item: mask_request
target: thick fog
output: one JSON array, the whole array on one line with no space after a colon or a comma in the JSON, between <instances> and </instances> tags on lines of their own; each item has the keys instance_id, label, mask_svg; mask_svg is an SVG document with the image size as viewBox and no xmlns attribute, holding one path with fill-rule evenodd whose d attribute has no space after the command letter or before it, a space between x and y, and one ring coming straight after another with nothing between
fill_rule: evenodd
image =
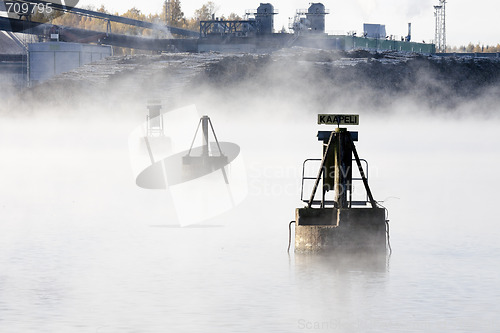
<instances>
[{"instance_id":1,"label":"thick fog","mask_svg":"<svg viewBox=\"0 0 500 333\"><path fill-rule=\"evenodd\" d=\"M188 54L115 58L62 75L42 85L14 92L1 104L0 127L2 225L0 235L0 290L0 313L8 330L21 332L88 331L96 332L223 331L251 329L259 331L302 331L310 325L327 322L341 332L364 328L366 323L395 332L405 322L415 329L436 332L460 327L488 331L497 318L486 310L494 305L498 272L494 267L500 233L494 214L500 157L498 62L475 60L434 60L393 56L377 59L368 54L344 54L296 49L269 55ZM349 129L359 132L358 153L370 163L369 183L376 199L389 209L393 255L390 261L391 272L385 264L374 270L350 263L346 266L310 259L287 257L288 222L295 219L295 208L304 207L300 199L302 163L306 158L320 158L322 147L315 134L331 127L316 125L318 113L359 113L360 124ZM166 136L178 131L191 142L200 116L209 115L219 140L240 146L246 191L233 207L184 227L179 221L179 204L168 189L151 190L137 186L137 145L131 148L134 132L146 122L148 100L160 99L165 115L184 109L190 124L165 123ZM181 208L200 212L204 203L197 192ZM331 323L332 305L345 317ZM364 313L381 302L381 309L365 317ZM483 301L474 301L475 295L481 295Z\"/></svg>"}]
</instances>

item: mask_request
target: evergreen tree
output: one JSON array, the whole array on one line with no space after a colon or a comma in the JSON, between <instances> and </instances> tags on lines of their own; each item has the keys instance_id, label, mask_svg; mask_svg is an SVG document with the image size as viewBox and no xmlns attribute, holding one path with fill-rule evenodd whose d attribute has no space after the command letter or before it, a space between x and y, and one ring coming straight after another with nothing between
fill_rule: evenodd
<instances>
[{"instance_id":1,"label":"evergreen tree","mask_svg":"<svg viewBox=\"0 0 500 333\"><path fill-rule=\"evenodd\" d=\"M166 0L163 7L163 11L162 15L165 19L165 23L170 26L178 27L182 27L185 23L186 19L182 10L180 0Z\"/></svg>"}]
</instances>

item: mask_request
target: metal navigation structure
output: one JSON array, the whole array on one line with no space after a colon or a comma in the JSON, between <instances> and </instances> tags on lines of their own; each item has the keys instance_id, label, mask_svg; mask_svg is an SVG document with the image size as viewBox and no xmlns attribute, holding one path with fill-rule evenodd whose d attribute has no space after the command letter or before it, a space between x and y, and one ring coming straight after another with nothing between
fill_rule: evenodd
<instances>
[{"instance_id":1,"label":"metal navigation structure","mask_svg":"<svg viewBox=\"0 0 500 333\"><path fill-rule=\"evenodd\" d=\"M368 184L368 161L360 159L354 142L358 140L358 132L352 132L339 126L359 125L359 115L337 115L319 114L318 119L318 125L334 125L338 126L332 131L318 131L318 140L322 142L322 159L307 159L303 165L302 188L301 200L308 206L296 210L295 252L340 251L358 252L357 251L386 252L386 210L377 203ZM366 194L366 199L360 200L353 200L354 181L361 182ZM307 164L319 162L319 169L315 177L306 175ZM314 181L310 197L304 199L304 188L307 181ZM353 178L353 161L357 167L360 178ZM317 194L321 188L321 195Z\"/></svg>"},{"instance_id":2,"label":"metal navigation structure","mask_svg":"<svg viewBox=\"0 0 500 333\"><path fill-rule=\"evenodd\" d=\"M182 160L185 170L193 172L204 172L202 173L210 172L221 169L226 184L229 183L226 172L224 168L229 162L228 157L223 152L214 130L212 123L209 117L205 115L200 120L192 143L189 150ZM200 127L202 128L203 146L196 151L193 147ZM209 126L215 141L216 152L210 150L209 133Z\"/></svg>"}]
</instances>

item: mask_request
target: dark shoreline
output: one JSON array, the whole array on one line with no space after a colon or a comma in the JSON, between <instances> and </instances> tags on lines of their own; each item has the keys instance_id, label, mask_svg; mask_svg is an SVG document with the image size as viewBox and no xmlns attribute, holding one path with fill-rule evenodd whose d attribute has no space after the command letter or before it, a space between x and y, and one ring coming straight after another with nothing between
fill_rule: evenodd
<instances>
[{"instance_id":1,"label":"dark shoreline","mask_svg":"<svg viewBox=\"0 0 500 333\"><path fill-rule=\"evenodd\" d=\"M12 106L20 102L29 106L35 105L72 107L101 104L114 107L129 104L146 105L148 98L161 98L167 100L172 107L209 100L229 109L234 109L242 97L248 100L261 100L270 99L302 106L321 111L333 108L368 108L378 111L389 110L396 105L409 104L417 105L424 109L454 112L464 103L481 103L483 108L495 110L500 94L500 59L439 57L394 52L374 53L363 51L349 52L327 51L295 48L265 55L208 53L204 54L166 54L154 56L141 55L110 58L55 77L47 82L30 88L18 89L17 96L11 95Z\"/></svg>"}]
</instances>

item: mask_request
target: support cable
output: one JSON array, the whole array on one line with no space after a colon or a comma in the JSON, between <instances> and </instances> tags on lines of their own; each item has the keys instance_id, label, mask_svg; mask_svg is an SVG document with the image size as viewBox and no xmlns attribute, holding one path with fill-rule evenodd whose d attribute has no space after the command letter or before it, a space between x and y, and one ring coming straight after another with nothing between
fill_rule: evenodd
<instances>
[{"instance_id":1,"label":"support cable","mask_svg":"<svg viewBox=\"0 0 500 333\"><path fill-rule=\"evenodd\" d=\"M287 253L289 253L291 245L291 225L297 222L295 221L291 221L289 224L289 241L288 246Z\"/></svg>"},{"instance_id":2,"label":"support cable","mask_svg":"<svg viewBox=\"0 0 500 333\"><path fill-rule=\"evenodd\" d=\"M379 202L376 203L385 210L386 214L385 220L386 228L387 240L387 244L389 251L389 255L392 255L392 249L390 241L390 236L389 217L389 213L388 209Z\"/></svg>"},{"instance_id":3,"label":"support cable","mask_svg":"<svg viewBox=\"0 0 500 333\"><path fill-rule=\"evenodd\" d=\"M386 226L387 239L387 243L389 250L389 255L392 255L392 249L390 241L390 235L389 220L385 220Z\"/></svg>"}]
</instances>

